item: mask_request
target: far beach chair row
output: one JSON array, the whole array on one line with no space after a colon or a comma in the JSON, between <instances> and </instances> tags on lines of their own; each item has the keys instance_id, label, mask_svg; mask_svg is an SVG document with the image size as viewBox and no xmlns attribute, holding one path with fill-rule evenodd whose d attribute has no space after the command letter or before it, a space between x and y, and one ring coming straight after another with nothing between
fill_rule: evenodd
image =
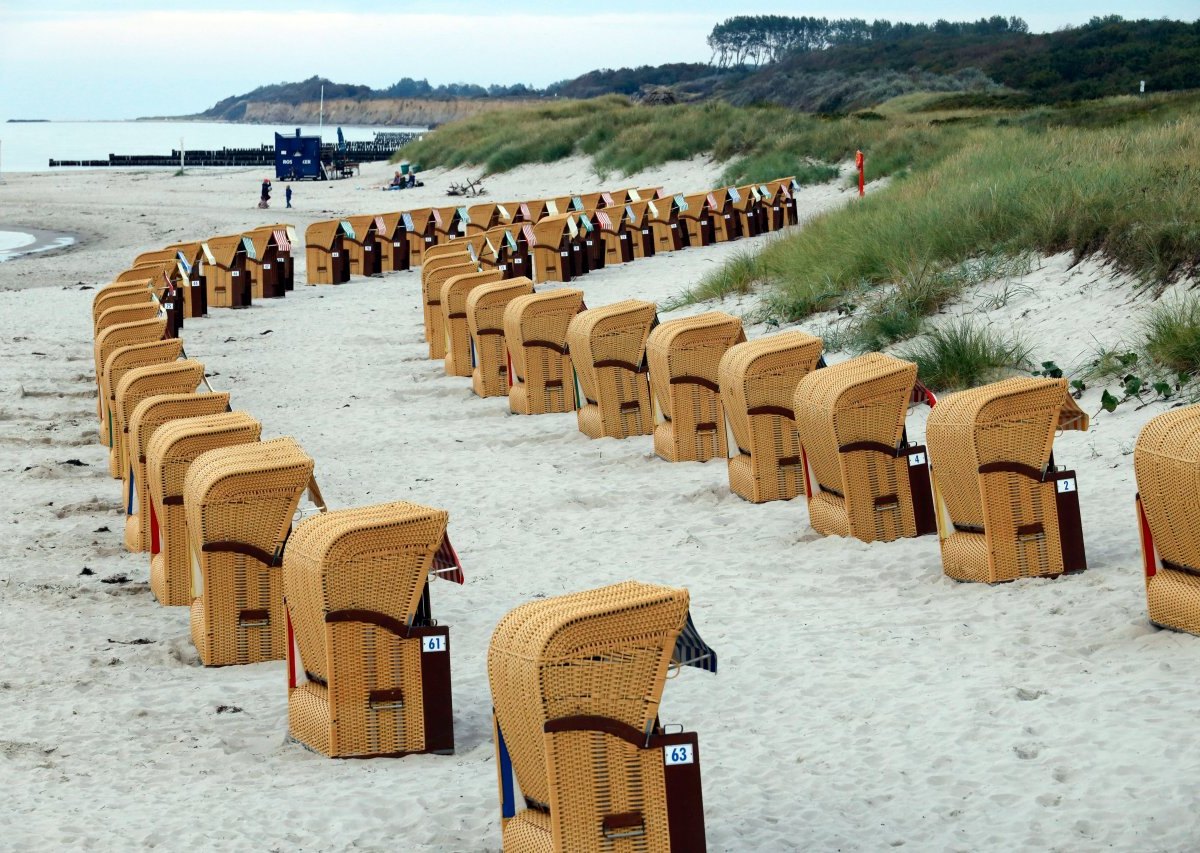
<instances>
[{"instance_id":1,"label":"far beach chair row","mask_svg":"<svg viewBox=\"0 0 1200 853\"><path fill-rule=\"evenodd\" d=\"M354 275L370 276L425 265L447 251L465 252L487 270L499 270L505 278L524 276L537 281L569 281L588 272L664 252L757 235L798 223L792 177L757 185L725 187L694 194L671 194L657 186L526 201L414 210L320 221L305 230L308 284L341 284Z\"/></svg>"},{"instance_id":2,"label":"far beach chair row","mask_svg":"<svg viewBox=\"0 0 1200 853\"><path fill-rule=\"evenodd\" d=\"M294 288L294 265L292 255L295 232L293 225L282 223L263 226L242 233L173 244L162 249L137 255L131 268L115 277L113 284L137 284L150 279L164 306L173 334L177 334L186 319L206 316L211 308L249 308L254 300L280 298ZM111 291L109 305L122 304L116 293ZM99 322L98 313L93 322Z\"/></svg>"},{"instance_id":3,"label":"far beach chair row","mask_svg":"<svg viewBox=\"0 0 1200 853\"><path fill-rule=\"evenodd\" d=\"M325 756L361 758L454 752L449 629L431 618L429 576L465 581L447 534L448 512L403 502L328 511L314 479L314 462L292 437L263 440L261 424L246 412L231 410L229 394L210 389L201 363L185 357L180 338L160 339L168 324L148 282L142 282L146 317L107 327L96 335L98 384L113 394L100 393L115 475L124 479L127 551L150 553L150 588L163 606L189 606L192 641L206 667L287 659L288 732L294 739ZM704 851L705 836L697 734L665 731L658 714L667 673L687 664L715 673L718 659L692 626L686 590L630 582L534 602L513 610L496 629L487 655L505 851L620 849L622 844L653 851ZM105 303L118 284L100 291L93 307ZM306 491L314 509L299 510Z\"/></svg>"}]
</instances>

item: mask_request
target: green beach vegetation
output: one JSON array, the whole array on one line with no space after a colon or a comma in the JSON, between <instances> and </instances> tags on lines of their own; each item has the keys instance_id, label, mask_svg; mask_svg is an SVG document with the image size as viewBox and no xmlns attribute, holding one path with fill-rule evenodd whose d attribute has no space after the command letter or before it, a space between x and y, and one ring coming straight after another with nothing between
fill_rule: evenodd
<instances>
[{"instance_id":1,"label":"green beach vegetation","mask_svg":"<svg viewBox=\"0 0 1200 853\"><path fill-rule=\"evenodd\" d=\"M801 230L767 240L760 250L744 249L678 297L675 305L760 290L765 320L782 324L834 309L851 316L841 330L841 343L853 352L878 349L925 333L925 317L975 283L1025 272L1033 255L1070 252L1078 259L1097 256L1153 293L1200 268L1200 91L1030 107L965 106L940 94L910 94L855 115L819 116L768 106L738 107L722 102L649 107L618 96L516 107L445 126L404 150L404 156L427 167L481 164L489 173L576 155L589 156L604 179L701 154L725 162L724 183L763 181L795 173L802 184L826 181L860 149L866 153L868 178L891 177L889 185L872 189L863 200L812 219ZM1175 305L1175 325L1161 318L1156 334L1172 344L1141 347L1151 361L1182 370L1178 338L1192 336L1191 372L1200 367L1200 305L1188 315ZM952 353L951 339L930 343Z\"/></svg>"}]
</instances>

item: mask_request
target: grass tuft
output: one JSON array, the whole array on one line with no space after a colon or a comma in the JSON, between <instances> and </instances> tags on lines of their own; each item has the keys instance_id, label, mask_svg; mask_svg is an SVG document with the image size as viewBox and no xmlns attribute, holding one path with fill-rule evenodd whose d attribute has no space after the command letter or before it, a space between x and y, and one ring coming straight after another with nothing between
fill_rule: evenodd
<instances>
[{"instance_id":1,"label":"grass tuft","mask_svg":"<svg viewBox=\"0 0 1200 853\"><path fill-rule=\"evenodd\" d=\"M946 391L964 389L978 386L1028 368L1031 347L1018 337L1008 338L991 328L977 324L968 318L961 318L930 332L901 350L900 357L913 361L918 365L918 374L924 383L935 390Z\"/></svg>"},{"instance_id":2,"label":"grass tuft","mask_svg":"<svg viewBox=\"0 0 1200 853\"><path fill-rule=\"evenodd\" d=\"M1200 297L1188 296L1159 304L1148 312L1143 328L1145 353L1154 361L1179 374L1195 375L1200 369Z\"/></svg>"}]
</instances>

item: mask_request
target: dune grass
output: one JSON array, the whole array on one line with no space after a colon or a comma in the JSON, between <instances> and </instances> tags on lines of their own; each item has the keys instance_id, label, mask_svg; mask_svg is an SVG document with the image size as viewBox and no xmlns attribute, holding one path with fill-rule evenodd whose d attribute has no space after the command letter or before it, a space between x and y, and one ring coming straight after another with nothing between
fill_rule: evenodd
<instances>
[{"instance_id":1,"label":"dune grass","mask_svg":"<svg viewBox=\"0 0 1200 853\"><path fill-rule=\"evenodd\" d=\"M1032 348L1018 337L1007 337L996 330L964 317L928 332L901 349L898 355L916 363L921 380L933 390L950 391L978 386L1027 369Z\"/></svg>"},{"instance_id":2,"label":"dune grass","mask_svg":"<svg viewBox=\"0 0 1200 853\"><path fill-rule=\"evenodd\" d=\"M1143 325L1145 353L1155 362L1180 375L1195 376L1200 370L1200 299L1192 294L1156 305L1148 313Z\"/></svg>"},{"instance_id":3,"label":"dune grass","mask_svg":"<svg viewBox=\"0 0 1200 853\"><path fill-rule=\"evenodd\" d=\"M801 183L825 182L836 174L831 165L852 158L856 150L869 151L868 171L875 178L935 161L955 148L961 129L932 127L925 118L905 120L813 116L778 107L735 107L720 101L668 106L638 106L617 95L583 101L537 102L524 106L485 112L439 128L407 146L397 155L426 167L480 165L488 173L503 172L524 164L552 162L574 153L591 156L596 170L602 177L627 175L671 161L707 154L728 165L723 179L731 183L762 181L794 174ZM681 192L701 189L681 186Z\"/></svg>"},{"instance_id":4,"label":"dune grass","mask_svg":"<svg viewBox=\"0 0 1200 853\"><path fill-rule=\"evenodd\" d=\"M813 220L798 234L768 244L763 251L754 281L770 281L767 312L780 321L795 320L839 304L850 293L897 280L897 271L909 269L951 270L975 257L1071 251L1079 258L1101 252L1114 266L1148 284L1160 284L1195 273L1200 262L1200 197L1187 176L1200 173L1200 117L1188 116L1156 126L1096 130L1067 127L1033 132L1012 126L969 130L960 150L881 193ZM735 269L715 271L708 278L739 275ZM972 276L958 276L957 288L972 283ZM703 293L709 284L705 279L694 291Z\"/></svg>"}]
</instances>

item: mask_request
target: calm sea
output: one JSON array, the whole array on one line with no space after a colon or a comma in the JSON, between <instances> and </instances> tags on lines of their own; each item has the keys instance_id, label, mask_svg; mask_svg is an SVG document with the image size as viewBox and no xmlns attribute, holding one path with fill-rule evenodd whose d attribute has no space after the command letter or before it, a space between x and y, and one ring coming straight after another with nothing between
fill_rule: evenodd
<instances>
[{"instance_id":1,"label":"calm sea","mask_svg":"<svg viewBox=\"0 0 1200 853\"><path fill-rule=\"evenodd\" d=\"M106 159L110 153L168 155L179 148L182 138L184 150L207 150L225 148L243 148L274 144L274 133L293 135L297 126L172 121L80 122L0 122L0 172L48 171L48 160L83 160ZM395 128L343 126L342 131L347 140L372 140L376 131L418 131L424 128ZM327 142L337 142L337 127L300 125L303 135L319 135Z\"/></svg>"}]
</instances>

